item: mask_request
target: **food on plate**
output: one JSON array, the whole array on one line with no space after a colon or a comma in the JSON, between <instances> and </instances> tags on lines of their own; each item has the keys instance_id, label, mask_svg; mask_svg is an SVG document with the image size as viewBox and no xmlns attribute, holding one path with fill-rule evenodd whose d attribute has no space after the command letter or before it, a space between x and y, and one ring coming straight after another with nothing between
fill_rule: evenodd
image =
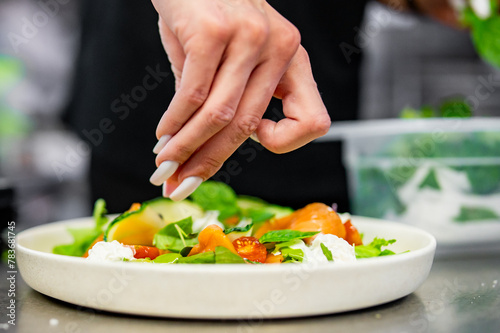
<instances>
[{"instance_id":1,"label":"food on plate","mask_svg":"<svg viewBox=\"0 0 500 333\"><path fill-rule=\"evenodd\" d=\"M100 199L96 202L94 213L95 227L68 230L74 239L73 243L56 246L52 252L59 254L85 257L89 261L98 262L119 261L142 262L157 264L206 264L210 263L221 264L258 264L352 262L360 258L366 258L395 254L390 249L381 249L396 241L376 238L369 244L363 245L362 236L351 222L350 214L339 214L331 207L321 203L312 203L298 210L271 204L257 198L246 196L239 196L226 184L210 181L202 184L188 199L178 202L165 198L158 198L141 203L133 203L129 210L109 222L104 200Z\"/></svg>"}]
</instances>

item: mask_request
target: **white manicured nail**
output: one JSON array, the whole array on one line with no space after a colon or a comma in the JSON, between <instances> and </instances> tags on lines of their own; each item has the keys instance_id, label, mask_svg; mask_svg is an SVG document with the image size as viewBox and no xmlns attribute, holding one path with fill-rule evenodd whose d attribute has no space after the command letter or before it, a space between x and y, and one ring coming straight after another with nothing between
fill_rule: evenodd
<instances>
[{"instance_id":1,"label":"white manicured nail","mask_svg":"<svg viewBox=\"0 0 500 333\"><path fill-rule=\"evenodd\" d=\"M172 193L169 198L175 201L177 201L182 200L186 198L195 191L198 186L204 181L201 177L192 176L185 179L182 182Z\"/></svg>"},{"instance_id":2,"label":"white manicured nail","mask_svg":"<svg viewBox=\"0 0 500 333\"><path fill-rule=\"evenodd\" d=\"M158 154L166 145L171 138L173 136L169 135L162 135L159 140L153 149L153 153L156 154Z\"/></svg>"},{"instance_id":3,"label":"white manicured nail","mask_svg":"<svg viewBox=\"0 0 500 333\"><path fill-rule=\"evenodd\" d=\"M258 143L260 143L259 139L258 138L256 133L255 132L251 134L250 137L251 139Z\"/></svg>"},{"instance_id":4,"label":"white manicured nail","mask_svg":"<svg viewBox=\"0 0 500 333\"><path fill-rule=\"evenodd\" d=\"M179 163L174 161L165 161L160 164L160 165L151 176L150 181L153 185L160 186L164 182L171 176L173 175L179 166Z\"/></svg>"},{"instance_id":5,"label":"white manicured nail","mask_svg":"<svg viewBox=\"0 0 500 333\"><path fill-rule=\"evenodd\" d=\"M164 197L168 197L167 190L167 184L165 181L162 186L162 196Z\"/></svg>"}]
</instances>

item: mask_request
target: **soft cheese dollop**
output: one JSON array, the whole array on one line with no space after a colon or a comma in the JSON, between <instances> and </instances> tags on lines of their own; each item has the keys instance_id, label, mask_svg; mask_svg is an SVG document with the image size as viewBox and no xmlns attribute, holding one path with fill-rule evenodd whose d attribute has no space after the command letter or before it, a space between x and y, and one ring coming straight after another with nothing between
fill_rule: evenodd
<instances>
[{"instance_id":1,"label":"soft cheese dollop","mask_svg":"<svg viewBox=\"0 0 500 333\"><path fill-rule=\"evenodd\" d=\"M343 239L331 234L318 234L309 248L309 253L307 253L308 261L317 262L327 262L328 260L324 254L320 244L324 244L332 254L333 261L336 263L348 262L352 262L356 261L355 251L353 246Z\"/></svg>"},{"instance_id":2,"label":"soft cheese dollop","mask_svg":"<svg viewBox=\"0 0 500 333\"><path fill-rule=\"evenodd\" d=\"M132 248L124 246L120 243L115 240L111 242L103 242L105 241L98 242L89 250L89 254L86 260L97 262L119 261L123 261L125 259L130 260L134 260L134 251Z\"/></svg>"}]
</instances>

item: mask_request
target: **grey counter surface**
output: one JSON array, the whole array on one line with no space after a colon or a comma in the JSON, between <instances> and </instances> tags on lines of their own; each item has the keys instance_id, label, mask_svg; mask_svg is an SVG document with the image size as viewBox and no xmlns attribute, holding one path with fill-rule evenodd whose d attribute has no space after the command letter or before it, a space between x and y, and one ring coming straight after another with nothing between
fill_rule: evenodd
<instances>
[{"instance_id":1,"label":"grey counter surface","mask_svg":"<svg viewBox=\"0 0 500 333\"><path fill-rule=\"evenodd\" d=\"M500 253L465 257L436 259L428 279L412 294L399 300L381 306L345 313L315 317L260 321L243 324L237 321L182 320L170 318L153 318L122 315L82 308L47 297L33 290L23 282L21 277L17 274L16 287L16 327L3 325L9 318L4 315L10 300L7 296L9 288L6 265L2 265L3 276L0 284L2 317L0 321L0 330L28 333L49 332L118 332L122 333L133 332L153 333L158 332L249 332L373 332L396 333L409 332L500 332Z\"/></svg>"}]
</instances>

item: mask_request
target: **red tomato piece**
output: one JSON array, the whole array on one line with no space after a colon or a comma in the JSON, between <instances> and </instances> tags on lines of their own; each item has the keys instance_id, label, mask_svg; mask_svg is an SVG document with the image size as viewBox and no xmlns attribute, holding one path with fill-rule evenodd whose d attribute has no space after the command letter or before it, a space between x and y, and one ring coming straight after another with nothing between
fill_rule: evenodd
<instances>
[{"instance_id":1,"label":"red tomato piece","mask_svg":"<svg viewBox=\"0 0 500 333\"><path fill-rule=\"evenodd\" d=\"M349 219L348 221L344 223L344 226L346 231L346 235L344 239L349 243L349 244L358 246L359 245L363 245L361 237L356 227L352 225L351 221Z\"/></svg>"},{"instance_id":2,"label":"red tomato piece","mask_svg":"<svg viewBox=\"0 0 500 333\"><path fill-rule=\"evenodd\" d=\"M152 260L159 256L161 254L159 249L155 247L146 246L140 245L125 245L127 246L134 249L135 251L134 258L139 259L149 258Z\"/></svg>"},{"instance_id":3,"label":"red tomato piece","mask_svg":"<svg viewBox=\"0 0 500 333\"><path fill-rule=\"evenodd\" d=\"M266 261L267 255L267 250L265 246L259 242L257 238L253 237L240 237L233 241L233 245L237 252L242 258L253 261L263 263Z\"/></svg>"}]
</instances>

